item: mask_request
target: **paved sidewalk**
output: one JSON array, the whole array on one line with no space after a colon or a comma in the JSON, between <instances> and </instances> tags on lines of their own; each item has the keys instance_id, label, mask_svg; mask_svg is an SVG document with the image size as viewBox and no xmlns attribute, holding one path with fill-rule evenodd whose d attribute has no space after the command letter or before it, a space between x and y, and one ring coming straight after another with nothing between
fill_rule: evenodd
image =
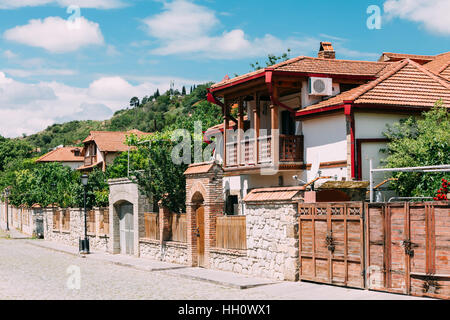
<instances>
[{"instance_id":1,"label":"paved sidewalk","mask_svg":"<svg viewBox=\"0 0 450 320\"><path fill-rule=\"evenodd\" d=\"M252 277L230 272L199 268L190 268L185 268L171 271L166 273L173 275L190 279L203 281L238 289L246 289L258 287L271 284L279 283L281 281L274 281L262 278Z\"/></svg>"},{"instance_id":2,"label":"paved sidewalk","mask_svg":"<svg viewBox=\"0 0 450 320\"><path fill-rule=\"evenodd\" d=\"M53 242L42 240L29 240L24 242L26 244L62 253L77 257L82 257L89 261L127 267L141 271L151 271L152 276L163 277L169 277L172 279L179 279L184 278L188 281L193 280L197 281L205 286L217 285L217 288L230 288L226 290L236 290L249 297L270 297L270 299L295 300L388 300L421 300L426 298L420 298L387 293L347 288L303 282L297 282L275 281L228 272L199 268L195 268L152 260L144 258L139 258L128 256L116 255L100 252L94 252L88 255L80 255L77 247L69 246Z\"/></svg>"},{"instance_id":3,"label":"paved sidewalk","mask_svg":"<svg viewBox=\"0 0 450 320\"><path fill-rule=\"evenodd\" d=\"M276 283L275 281L259 278L246 276L234 273L221 271L198 268L194 268L183 265L162 262L145 258L137 258L132 256L116 255L100 252L92 252L88 255L80 255L86 258L111 263L117 265L128 267L144 271L167 271L168 274L185 278L213 283L232 288L245 289ZM77 247L70 246L48 241L38 240L33 240L26 243L51 250L76 256L80 256Z\"/></svg>"},{"instance_id":4,"label":"paved sidewalk","mask_svg":"<svg viewBox=\"0 0 450 320\"><path fill-rule=\"evenodd\" d=\"M100 252L92 252L88 255L80 255L79 248L43 240L27 241L27 243L54 251L69 254L75 256L80 256L89 259L111 263L117 265L134 268L135 269L145 271L162 271L182 268L186 268L186 266L168 263L142 258L138 258L130 256L116 255Z\"/></svg>"},{"instance_id":5,"label":"paved sidewalk","mask_svg":"<svg viewBox=\"0 0 450 320\"><path fill-rule=\"evenodd\" d=\"M32 237L24 234L14 228L10 228L10 230L9 231L3 230L0 229L0 238L18 239L21 240L28 239L32 239Z\"/></svg>"}]
</instances>

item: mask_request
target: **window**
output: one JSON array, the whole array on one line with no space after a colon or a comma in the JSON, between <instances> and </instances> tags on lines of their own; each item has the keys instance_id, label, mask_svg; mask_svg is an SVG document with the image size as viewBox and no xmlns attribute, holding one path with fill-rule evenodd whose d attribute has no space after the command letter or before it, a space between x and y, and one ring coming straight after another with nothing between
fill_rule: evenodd
<instances>
[{"instance_id":1,"label":"window","mask_svg":"<svg viewBox=\"0 0 450 320\"><path fill-rule=\"evenodd\" d=\"M282 123L281 134L286 135L295 135L295 122L290 112L288 111L283 111L282 114Z\"/></svg>"},{"instance_id":2,"label":"window","mask_svg":"<svg viewBox=\"0 0 450 320\"><path fill-rule=\"evenodd\" d=\"M238 215L239 211L239 200L237 195L229 195L227 198L227 200L225 206L225 214L228 215Z\"/></svg>"}]
</instances>

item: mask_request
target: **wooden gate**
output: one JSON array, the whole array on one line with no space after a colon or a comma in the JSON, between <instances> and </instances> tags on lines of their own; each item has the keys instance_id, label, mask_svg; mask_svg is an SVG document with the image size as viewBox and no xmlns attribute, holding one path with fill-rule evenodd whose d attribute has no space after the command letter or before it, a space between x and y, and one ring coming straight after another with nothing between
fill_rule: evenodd
<instances>
[{"instance_id":1,"label":"wooden gate","mask_svg":"<svg viewBox=\"0 0 450 320\"><path fill-rule=\"evenodd\" d=\"M361 288L365 288L364 273L364 204L356 201L351 203L331 203L299 204L299 234L300 280L304 280L337 285Z\"/></svg>"},{"instance_id":2,"label":"wooden gate","mask_svg":"<svg viewBox=\"0 0 450 320\"><path fill-rule=\"evenodd\" d=\"M205 267L205 233L204 218L205 220L204 207L202 206L197 209L196 213L197 221L197 244L198 262L198 266L201 267Z\"/></svg>"},{"instance_id":3,"label":"wooden gate","mask_svg":"<svg viewBox=\"0 0 450 320\"><path fill-rule=\"evenodd\" d=\"M399 293L450 299L450 203L419 203L415 204L405 203L395 203L393 204L369 204L367 210L368 214L367 221L367 246L368 250L367 259L368 272L367 279L369 289Z\"/></svg>"}]
</instances>

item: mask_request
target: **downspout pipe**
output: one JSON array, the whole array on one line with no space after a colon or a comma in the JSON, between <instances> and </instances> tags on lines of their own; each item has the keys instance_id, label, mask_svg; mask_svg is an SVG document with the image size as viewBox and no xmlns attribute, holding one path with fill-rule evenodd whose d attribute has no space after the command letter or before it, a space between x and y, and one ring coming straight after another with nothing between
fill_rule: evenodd
<instances>
[{"instance_id":1,"label":"downspout pipe","mask_svg":"<svg viewBox=\"0 0 450 320\"><path fill-rule=\"evenodd\" d=\"M273 69L268 68L266 71L265 76L265 80L268 90L272 104L276 105L285 109L289 111L293 115L291 116L295 116L296 112L297 111L293 109L282 103L274 96L273 91Z\"/></svg>"}]
</instances>

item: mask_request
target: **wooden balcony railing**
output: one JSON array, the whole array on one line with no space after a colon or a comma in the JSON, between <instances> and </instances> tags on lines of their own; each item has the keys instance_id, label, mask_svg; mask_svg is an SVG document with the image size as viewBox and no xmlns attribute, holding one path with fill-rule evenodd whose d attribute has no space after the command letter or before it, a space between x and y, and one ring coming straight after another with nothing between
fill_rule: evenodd
<instances>
[{"instance_id":1,"label":"wooden balcony railing","mask_svg":"<svg viewBox=\"0 0 450 320\"><path fill-rule=\"evenodd\" d=\"M280 135L280 162L303 162L304 137L302 136Z\"/></svg>"},{"instance_id":2,"label":"wooden balcony railing","mask_svg":"<svg viewBox=\"0 0 450 320\"><path fill-rule=\"evenodd\" d=\"M84 164L85 166L89 166L93 165L97 163L97 156L86 156L84 160Z\"/></svg>"},{"instance_id":3,"label":"wooden balcony railing","mask_svg":"<svg viewBox=\"0 0 450 320\"><path fill-rule=\"evenodd\" d=\"M236 141L227 143L226 150L227 167L254 166L257 164L256 158L255 142L254 138L249 140L240 141L241 147L241 153L240 160L238 160L238 142ZM279 162L303 162L303 157L304 141L302 136L280 135L279 138L280 139L279 144L280 149L279 154ZM262 137L258 138L259 149L258 164L267 164L272 162L272 136Z\"/></svg>"}]
</instances>

